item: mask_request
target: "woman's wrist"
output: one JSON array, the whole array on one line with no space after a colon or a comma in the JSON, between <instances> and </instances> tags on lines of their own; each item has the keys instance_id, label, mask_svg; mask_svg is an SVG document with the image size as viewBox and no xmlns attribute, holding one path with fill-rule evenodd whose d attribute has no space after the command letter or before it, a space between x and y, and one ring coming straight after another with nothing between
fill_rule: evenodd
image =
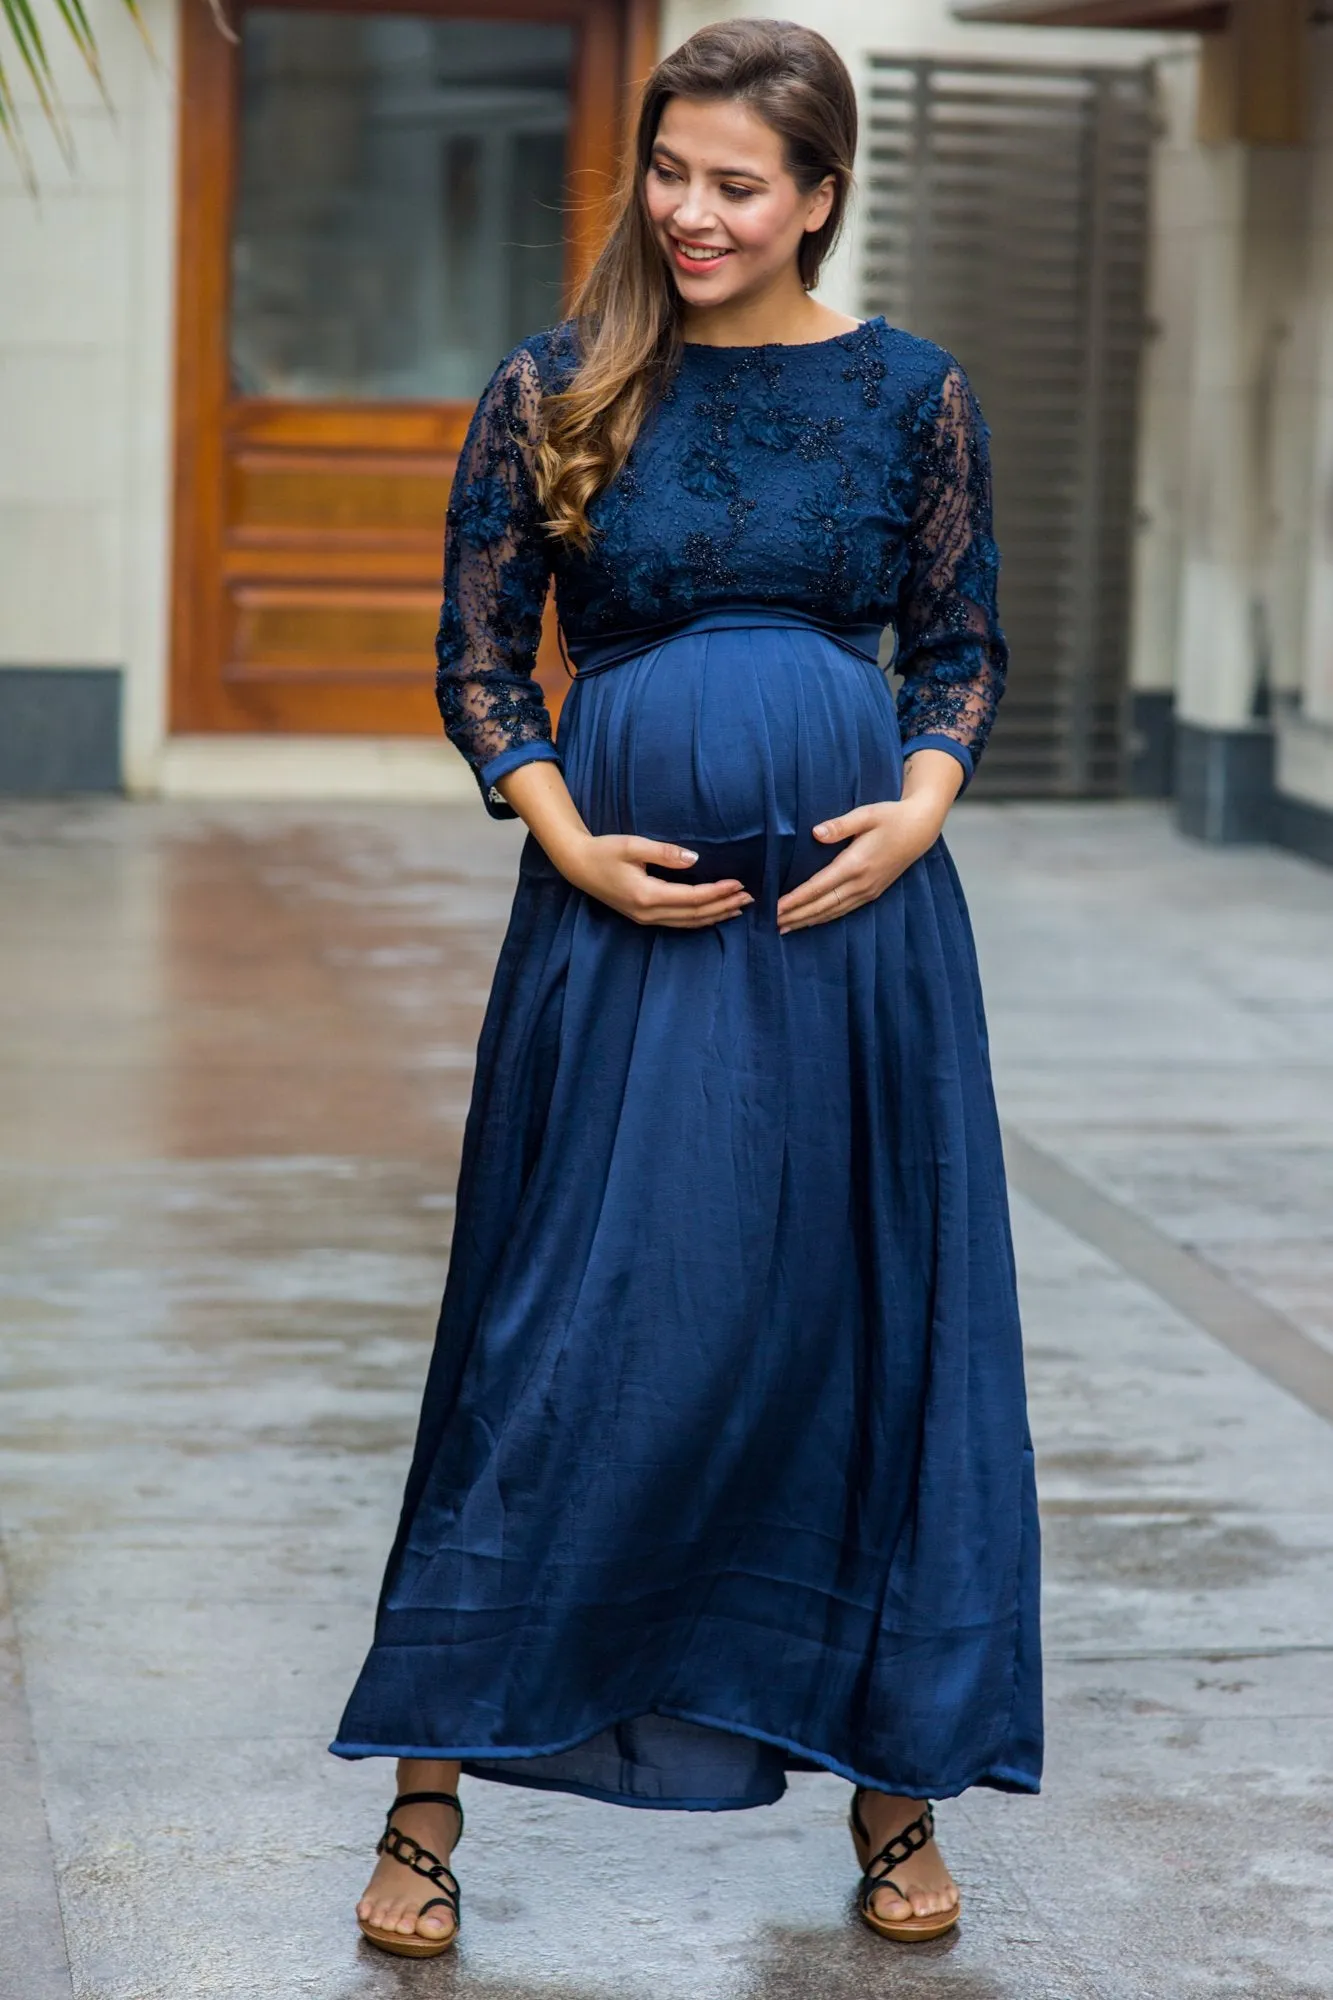
<instances>
[{"instance_id":1,"label":"woman's wrist","mask_svg":"<svg viewBox=\"0 0 1333 2000\"><path fill-rule=\"evenodd\" d=\"M928 846L941 833L950 809L962 787L964 774L961 764L947 752L931 748L910 755L906 762L901 804L929 835Z\"/></svg>"},{"instance_id":2,"label":"woman's wrist","mask_svg":"<svg viewBox=\"0 0 1333 2000\"><path fill-rule=\"evenodd\" d=\"M947 803L934 797L923 795L901 799L898 808L899 813L905 816L912 834L911 847L918 859L930 851L942 834L948 811Z\"/></svg>"},{"instance_id":3,"label":"woman's wrist","mask_svg":"<svg viewBox=\"0 0 1333 2000\"><path fill-rule=\"evenodd\" d=\"M900 812L912 819L920 821L924 824L934 821L939 826L943 825L952 801L949 795L937 785L923 784L916 786L905 786L899 801Z\"/></svg>"},{"instance_id":4,"label":"woman's wrist","mask_svg":"<svg viewBox=\"0 0 1333 2000\"><path fill-rule=\"evenodd\" d=\"M569 792L559 765L550 760L535 760L514 769L499 781L500 792L523 820L556 869L572 882L592 838Z\"/></svg>"},{"instance_id":5,"label":"woman's wrist","mask_svg":"<svg viewBox=\"0 0 1333 2000\"><path fill-rule=\"evenodd\" d=\"M564 878L577 887L582 870L594 838L588 830L562 826L551 830L542 843L548 858Z\"/></svg>"}]
</instances>

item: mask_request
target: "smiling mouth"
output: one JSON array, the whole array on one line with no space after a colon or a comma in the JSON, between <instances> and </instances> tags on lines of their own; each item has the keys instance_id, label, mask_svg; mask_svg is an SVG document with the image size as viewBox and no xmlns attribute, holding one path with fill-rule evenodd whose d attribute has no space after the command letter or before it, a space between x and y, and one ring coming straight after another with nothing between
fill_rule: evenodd
<instances>
[{"instance_id":1,"label":"smiling mouth","mask_svg":"<svg viewBox=\"0 0 1333 2000\"><path fill-rule=\"evenodd\" d=\"M731 253L725 248L688 243L672 237L672 248L679 259L695 267L704 267L718 263Z\"/></svg>"}]
</instances>

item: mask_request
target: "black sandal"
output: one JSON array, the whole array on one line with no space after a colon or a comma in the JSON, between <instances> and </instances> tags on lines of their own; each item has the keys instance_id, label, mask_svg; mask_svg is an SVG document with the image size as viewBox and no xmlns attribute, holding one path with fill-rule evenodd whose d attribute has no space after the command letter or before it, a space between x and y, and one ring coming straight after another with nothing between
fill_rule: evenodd
<instances>
[{"instance_id":1,"label":"black sandal","mask_svg":"<svg viewBox=\"0 0 1333 2000\"><path fill-rule=\"evenodd\" d=\"M452 1871L438 1856L392 1825L394 1814L402 1807L420 1803L437 1803L452 1807L459 1817L458 1839L462 1838L464 1819L462 1806L455 1795L438 1792L414 1792L397 1796L387 1814L385 1831L376 1846L376 1855L386 1854L437 1886L443 1892L425 1902L417 1913L418 1919L437 1906L446 1907L454 1918L454 1927L445 1937L437 1938L380 1929L357 1916L361 1932L371 1943L392 1954L412 1958L426 1958L441 1955L456 1943L460 1921L461 1889Z\"/></svg>"},{"instance_id":2,"label":"black sandal","mask_svg":"<svg viewBox=\"0 0 1333 2000\"><path fill-rule=\"evenodd\" d=\"M898 1941L924 1941L942 1936L955 1927L959 1920L962 1899L949 1911L929 1916L900 1919L885 1919L872 1908L872 1899L877 1891L886 1886L901 1896L890 1878L895 1869L932 1840L935 1829L932 1806L926 1801L923 1812L872 1856L869 1833L859 1808L864 1787L855 1787L850 1812L850 1828L863 1875L858 1891L858 1911L865 1923L879 1935Z\"/></svg>"}]
</instances>

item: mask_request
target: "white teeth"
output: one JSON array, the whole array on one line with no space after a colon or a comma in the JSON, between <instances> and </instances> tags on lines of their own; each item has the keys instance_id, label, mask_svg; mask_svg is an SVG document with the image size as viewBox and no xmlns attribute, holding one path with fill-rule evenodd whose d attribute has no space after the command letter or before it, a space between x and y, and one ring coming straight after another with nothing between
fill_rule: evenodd
<instances>
[{"instance_id":1,"label":"white teeth","mask_svg":"<svg viewBox=\"0 0 1333 2000\"><path fill-rule=\"evenodd\" d=\"M720 250L702 249L677 243L676 247L688 260L702 263L717 261L727 253Z\"/></svg>"}]
</instances>

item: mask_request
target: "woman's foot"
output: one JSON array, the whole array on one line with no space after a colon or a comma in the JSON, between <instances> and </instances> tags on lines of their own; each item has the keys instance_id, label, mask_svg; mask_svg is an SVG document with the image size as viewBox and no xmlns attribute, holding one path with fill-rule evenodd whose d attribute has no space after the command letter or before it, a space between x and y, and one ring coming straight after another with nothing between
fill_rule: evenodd
<instances>
[{"instance_id":1,"label":"woman's foot","mask_svg":"<svg viewBox=\"0 0 1333 2000\"><path fill-rule=\"evenodd\" d=\"M440 1904L418 1917L420 1906L438 1893L433 1884L386 1853L380 1856L367 1888L355 1911L359 1919L378 1929L406 1936L416 1935L436 1945L448 1939L457 1927L453 1914ZM459 1815L450 1807L437 1804L405 1805L393 1814L393 1825L447 1865L459 1833ZM460 1769L458 1761L399 1760L396 1796L419 1791L457 1792Z\"/></svg>"},{"instance_id":2,"label":"woman's foot","mask_svg":"<svg viewBox=\"0 0 1333 2000\"><path fill-rule=\"evenodd\" d=\"M909 1919L941 1916L958 1908L961 1895L933 1838L891 1870L891 1882L876 1889L869 1899L869 1908L874 1915L888 1922L901 1922ZM860 1813L869 1836L872 1857L921 1815L924 1801L861 1789L859 1795Z\"/></svg>"}]
</instances>

